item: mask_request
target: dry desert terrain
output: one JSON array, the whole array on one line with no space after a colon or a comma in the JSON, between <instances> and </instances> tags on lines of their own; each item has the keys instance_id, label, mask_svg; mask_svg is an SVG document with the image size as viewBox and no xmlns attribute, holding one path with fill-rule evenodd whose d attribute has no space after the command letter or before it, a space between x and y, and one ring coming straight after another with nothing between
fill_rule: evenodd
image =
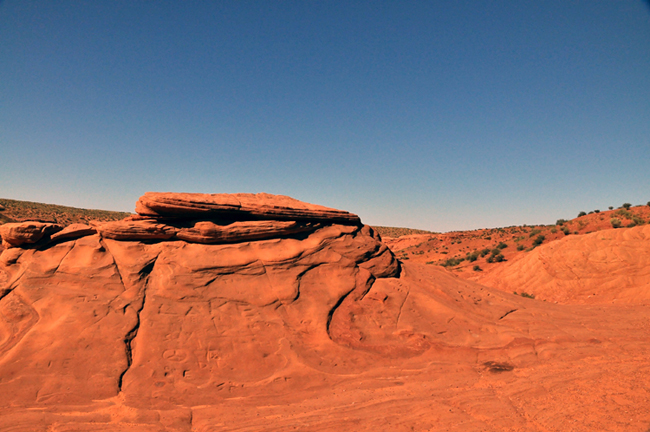
<instances>
[{"instance_id":1,"label":"dry desert terrain","mask_svg":"<svg viewBox=\"0 0 650 432\"><path fill-rule=\"evenodd\" d=\"M53 218L46 208L31 206L31 217L22 217L16 201L1 200L0 261L0 431L389 431L649 431L650 422L650 207L642 206L590 213L552 226L519 227L440 234L424 233L385 238L353 214L275 195L146 193L139 199L133 216L61 212ZM611 219L619 219L621 228L614 228Z\"/></svg>"}]
</instances>

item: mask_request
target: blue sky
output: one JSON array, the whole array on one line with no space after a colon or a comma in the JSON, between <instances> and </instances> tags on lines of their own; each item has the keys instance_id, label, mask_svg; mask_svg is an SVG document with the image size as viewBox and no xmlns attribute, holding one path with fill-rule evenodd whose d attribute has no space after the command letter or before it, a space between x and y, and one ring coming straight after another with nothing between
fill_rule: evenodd
<instances>
[{"instance_id":1,"label":"blue sky","mask_svg":"<svg viewBox=\"0 0 650 432\"><path fill-rule=\"evenodd\" d=\"M352 211L368 224L411 227L440 231L544 223L625 202L644 204L650 200L650 8L643 1L214 1L7 1L0 2L0 197L93 208L133 211L135 200L146 191L204 192L208 193L267 192Z\"/></svg>"}]
</instances>

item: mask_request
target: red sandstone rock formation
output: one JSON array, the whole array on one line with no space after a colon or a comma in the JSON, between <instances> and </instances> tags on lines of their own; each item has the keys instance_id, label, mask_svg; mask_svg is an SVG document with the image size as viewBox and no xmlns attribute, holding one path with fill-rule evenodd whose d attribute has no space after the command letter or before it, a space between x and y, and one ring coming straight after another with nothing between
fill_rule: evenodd
<instances>
[{"instance_id":1,"label":"red sandstone rock formation","mask_svg":"<svg viewBox=\"0 0 650 432\"><path fill-rule=\"evenodd\" d=\"M55 239L5 249L0 255L0 430L59 431L89 430L93 431L326 430L564 430L571 419L570 430L643 430L650 422L647 398L650 343L645 332L635 330L648 325L644 306L616 309L564 307L507 294L457 277L438 267L400 264L371 228L361 225L355 215L264 195L259 202L219 195L218 203L236 203L226 212L214 211L212 197L174 194L172 212L165 205L151 204L157 214L89 227L77 227ZM146 194L139 202L158 202L159 194ZM208 208L203 215L185 209L203 206Z\"/></svg>"},{"instance_id":2,"label":"red sandstone rock formation","mask_svg":"<svg viewBox=\"0 0 650 432\"><path fill-rule=\"evenodd\" d=\"M234 217L285 220L326 220L330 222L349 223L359 224L359 217L348 212L302 202L287 196L275 195L262 193L256 194L230 194L166 193L148 192L139 199L136 205L136 212L141 215L150 216L164 216L189 218Z\"/></svg>"}]
</instances>

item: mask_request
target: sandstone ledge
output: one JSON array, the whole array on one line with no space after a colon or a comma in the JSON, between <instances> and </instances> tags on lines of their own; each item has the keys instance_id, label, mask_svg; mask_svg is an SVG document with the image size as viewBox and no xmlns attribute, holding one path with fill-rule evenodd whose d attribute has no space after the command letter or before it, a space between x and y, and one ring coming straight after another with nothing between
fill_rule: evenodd
<instances>
[{"instance_id":1,"label":"sandstone ledge","mask_svg":"<svg viewBox=\"0 0 650 432\"><path fill-rule=\"evenodd\" d=\"M316 221L327 221L333 223L360 224L360 220L358 216L349 212L303 202L287 196L269 194L265 193L251 194L245 193L229 194L172 193L146 192L138 201L136 205L136 211L139 215L154 217L169 217L191 219L231 218L237 220L249 220L254 219L277 220Z\"/></svg>"}]
</instances>

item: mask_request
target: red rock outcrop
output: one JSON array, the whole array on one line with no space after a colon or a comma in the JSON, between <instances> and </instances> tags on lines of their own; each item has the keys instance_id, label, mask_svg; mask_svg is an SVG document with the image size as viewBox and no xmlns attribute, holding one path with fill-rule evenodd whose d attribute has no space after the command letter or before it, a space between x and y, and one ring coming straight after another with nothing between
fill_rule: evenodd
<instances>
[{"instance_id":1,"label":"red rock outcrop","mask_svg":"<svg viewBox=\"0 0 650 432\"><path fill-rule=\"evenodd\" d=\"M28 244L34 244L62 229L59 225L51 223L33 222L21 222L17 223L8 223L0 226L0 236L4 247L16 247Z\"/></svg>"},{"instance_id":2,"label":"red rock outcrop","mask_svg":"<svg viewBox=\"0 0 650 432\"><path fill-rule=\"evenodd\" d=\"M96 229L88 225L76 223L67 226L61 230L50 236L50 241L57 242L75 239L83 237L97 233Z\"/></svg>"},{"instance_id":3,"label":"red rock outcrop","mask_svg":"<svg viewBox=\"0 0 650 432\"><path fill-rule=\"evenodd\" d=\"M337 210L314 204L305 203L287 196L262 193L254 194L241 193L237 194L164 193L154 192L147 192L138 201L136 205L136 212L141 215L159 217L177 217L194 219L205 218L241 218L248 219L253 218L283 220L298 220L323 221L358 224L360 221L358 216L345 211Z\"/></svg>"},{"instance_id":4,"label":"red rock outcrop","mask_svg":"<svg viewBox=\"0 0 650 432\"><path fill-rule=\"evenodd\" d=\"M203 220L184 212L179 216L136 217L114 224L96 224L97 232L79 226L74 235L32 247L5 249L0 255L0 430L89 431L332 430L561 430L568 419L581 417L571 430L641 429L650 423L648 404L650 342L645 332L635 331L648 323L641 309L568 308L508 294L456 277L442 268L400 263L370 227L334 218L281 220L276 213L269 215L230 212L224 220L212 213ZM634 421L629 420L629 408L634 407Z\"/></svg>"}]
</instances>

